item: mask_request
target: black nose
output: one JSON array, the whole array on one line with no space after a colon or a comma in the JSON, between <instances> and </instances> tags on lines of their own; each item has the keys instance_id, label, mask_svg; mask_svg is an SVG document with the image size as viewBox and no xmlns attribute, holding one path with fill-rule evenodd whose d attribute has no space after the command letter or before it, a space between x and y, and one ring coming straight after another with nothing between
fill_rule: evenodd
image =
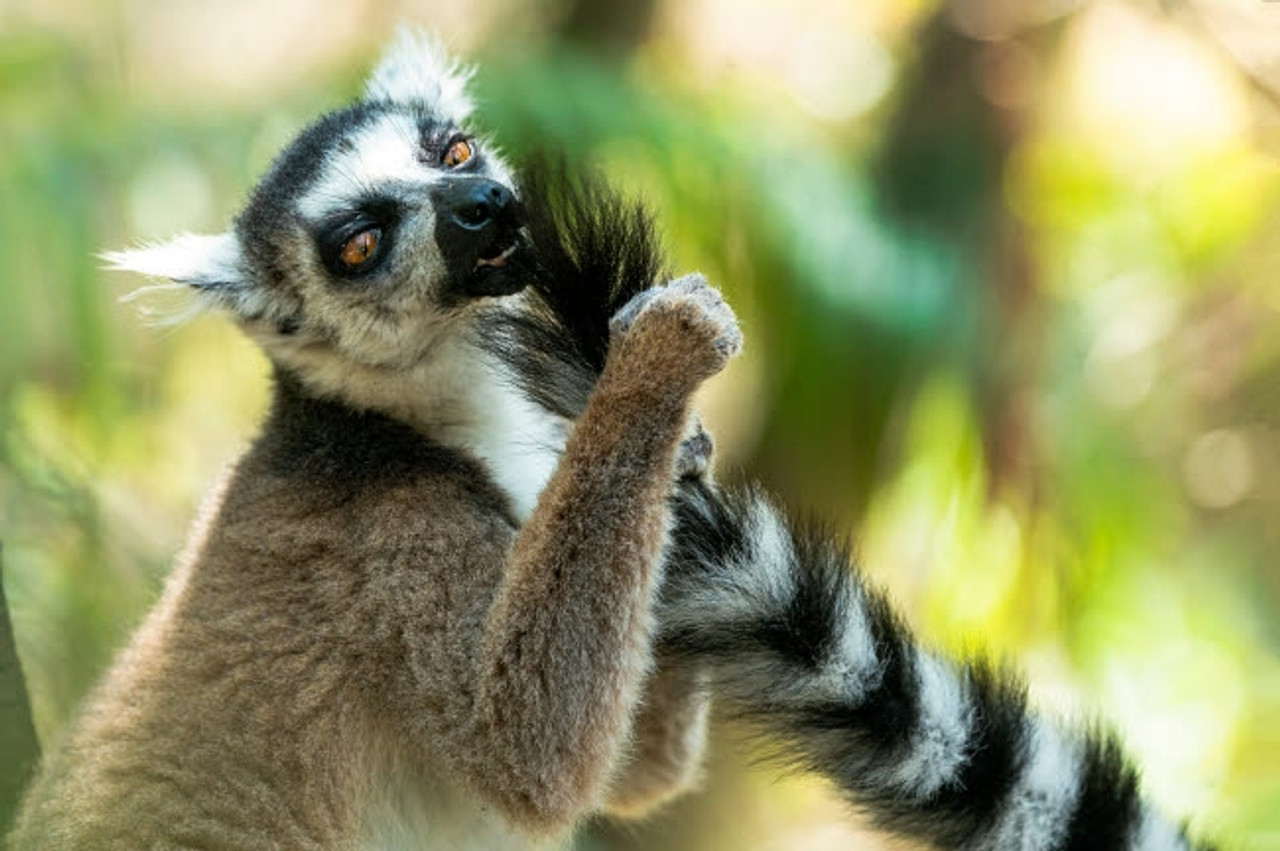
<instances>
[{"instance_id":1,"label":"black nose","mask_svg":"<svg viewBox=\"0 0 1280 851\"><path fill-rule=\"evenodd\" d=\"M479 231L491 224L517 226L515 197L508 188L494 181L483 179L471 179L450 181L437 192L436 199L437 212L457 226L470 231Z\"/></svg>"}]
</instances>

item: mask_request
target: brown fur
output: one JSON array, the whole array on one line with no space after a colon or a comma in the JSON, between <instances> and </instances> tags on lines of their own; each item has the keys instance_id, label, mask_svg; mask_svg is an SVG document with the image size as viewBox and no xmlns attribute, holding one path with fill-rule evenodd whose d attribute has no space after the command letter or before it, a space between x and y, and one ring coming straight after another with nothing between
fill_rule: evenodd
<instances>
[{"instance_id":1,"label":"brown fur","mask_svg":"<svg viewBox=\"0 0 1280 851\"><path fill-rule=\"evenodd\" d=\"M168 582L164 596L88 704L75 728L43 768L10 839L12 849L347 849L400 846L388 831L408 811L425 812L429 836L414 836L414 847L512 847L559 835L601 806L630 746L638 758L615 782L614 806L630 811L689 778L702 718L680 673L657 671L631 743L632 719L651 668L651 610L669 518L665 502L692 392L738 349L732 317L704 284L682 282L650 300L612 346L604 372L530 518L518 529L504 497L476 462L381 414L316 399L287 373L279 375L275 406L260 438L231 473L210 520Z\"/></svg>"},{"instance_id":2,"label":"brown fur","mask_svg":"<svg viewBox=\"0 0 1280 851\"><path fill-rule=\"evenodd\" d=\"M612 815L628 819L644 817L697 782L706 744L707 720L709 705L705 673L696 667L665 664L659 659L657 669L646 685L643 698L634 718L632 749L630 759L608 793L607 808Z\"/></svg>"}]
</instances>

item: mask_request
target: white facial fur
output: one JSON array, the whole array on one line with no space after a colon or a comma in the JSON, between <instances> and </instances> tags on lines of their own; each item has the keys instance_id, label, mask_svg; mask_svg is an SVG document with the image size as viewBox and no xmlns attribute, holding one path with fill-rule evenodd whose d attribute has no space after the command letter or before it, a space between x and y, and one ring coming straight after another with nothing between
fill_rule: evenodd
<instances>
[{"instance_id":1,"label":"white facial fur","mask_svg":"<svg viewBox=\"0 0 1280 851\"><path fill-rule=\"evenodd\" d=\"M424 189L449 176L447 172L432 167L422 160L421 140L417 124L409 114L388 113L353 136L348 146L327 153L319 181L299 201L299 211L309 219L315 220L369 191L390 183L407 190ZM476 148L483 152L485 165L482 176L512 187L512 176L509 168L485 140L476 141Z\"/></svg>"},{"instance_id":2,"label":"white facial fur","mask_svg":"<svg viewBox=\"0 0 1280 851\"><path fill-rule=\"evenodd\" d=\"M318 219L366 191L392 181L425 186L435 181L441 174L438 170L430 168L420 160L420 138L416 123L407 114L389 113L351 138L349 148L328 151L319 181L299 201L299 211L310 220Z\"/></svg>"}]
</instances>

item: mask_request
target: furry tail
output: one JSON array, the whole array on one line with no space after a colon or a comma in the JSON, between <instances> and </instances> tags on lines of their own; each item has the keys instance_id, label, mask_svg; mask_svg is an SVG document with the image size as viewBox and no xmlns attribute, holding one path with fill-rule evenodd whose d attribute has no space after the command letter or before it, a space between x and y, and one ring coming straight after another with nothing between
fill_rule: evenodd
<instances>
[{"instance_id":1,"label":"furry tail","mask_svg":"<svg viewBox=\"0 0 1280 851\"><path fill-rule=\"evenodd\" d=\"M666 649L712 665L716 697L779 739L783 756L830 779L853 804L885 830L957 849L1207 849L1153 811L1139 796L1138 778L1113 737L1098 731L1073 733L1029 713L1022 683L979 662L955 663L919 646L881 593L866 586L852 565L846 548L816 531L799 528L755 490L723 493L702 482L684 484L676 497L677 523L659 620Z\"/></svg>"}]
</instances>

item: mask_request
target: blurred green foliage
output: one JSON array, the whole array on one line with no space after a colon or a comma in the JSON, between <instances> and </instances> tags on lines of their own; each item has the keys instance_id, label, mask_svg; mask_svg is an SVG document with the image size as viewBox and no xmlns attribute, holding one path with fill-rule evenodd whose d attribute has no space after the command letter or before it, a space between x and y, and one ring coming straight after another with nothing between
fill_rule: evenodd
<instances>
[{"instance_id":1,"label":"blurred green foliage","mask_svg":"<svg viewBox=\"0 0 1280 851\"><path fill-rule=\"evenodd\" d=\"M602 168L656 206L678 269L700 268L724 287L744 320L750 349L704 402L727 476L751 475L856 536L869 573L889 586L923 636L952 650L984 649L1028 667L1036 702L1065 716L1101 714L1118 724L1147 770L1148 789L1172 810L1243 846L1280 848L1280 576L1275 565L1280 539L1280 259L1271 237L1280 221L1276 160L1256 126L1276 112L1202 30L1122 2L1082 4L1069 14L977 38L946 6L870 2L856 15L839 3L807 0L810 30L788 19L763 35L708 0L690 5L646 4L649 26L598 50L580 24L556 30L554 16L514 35L497 26L479 40L481 122L515 158L538 147ZM153 600L201 493L251 434L265 398L266 363L217 316L176 327L150 326L116 298L141 283L104 277L96 252L177 231L221 228L278 146L314 115L354 94L383 30L334 35L345 50L253 92L210 96L147 65L139 38L113 10L70 3L100 28L35 17L0 30L0 237L9 261L0 294L0 514L11 606L42 739L50 741ZM595 830L583 843L603 847L842 847L844 814L806 784L771 786L720 746L709 790L642 831ZM886 84L837 115L824 107L877 73ZM1179 69L1166 89L1148 70ZM867 65L842 64L857 43Z\"/></svg>"}]
</instances>

